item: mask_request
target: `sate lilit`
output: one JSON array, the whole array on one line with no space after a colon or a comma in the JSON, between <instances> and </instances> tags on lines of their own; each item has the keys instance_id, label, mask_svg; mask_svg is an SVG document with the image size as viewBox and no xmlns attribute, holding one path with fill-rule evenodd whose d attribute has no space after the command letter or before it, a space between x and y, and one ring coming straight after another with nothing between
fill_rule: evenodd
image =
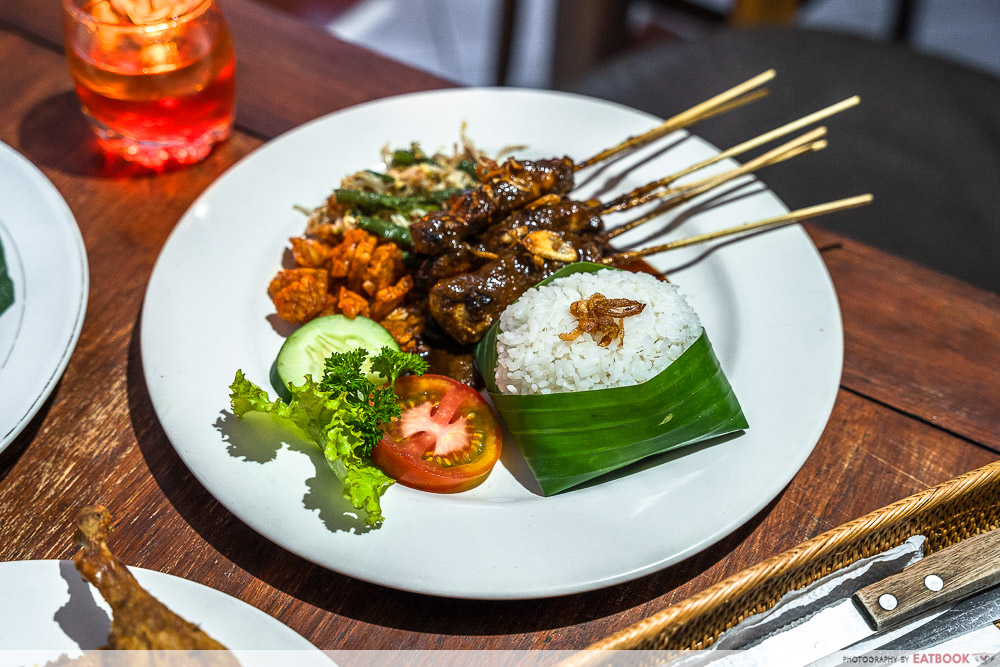
<instances>
[{"instance_id":1,"label":"sate lilit","mask_svg":"<svg viewBox=\"0 0 1000 667\"><path fill-rule=\"evenodd\" d=\"M95 586L114 611L107 648L114 650L225 650L226 648L195 625L178 616L141 587L122 561L111 552L106 543L111 529L111 516L107 508L98 505L84 507L77 516L75 538L82 548L74 558L76 567L86 580ZM232 658L220 664L238 664Z\"/></svg>"}]
</instances>

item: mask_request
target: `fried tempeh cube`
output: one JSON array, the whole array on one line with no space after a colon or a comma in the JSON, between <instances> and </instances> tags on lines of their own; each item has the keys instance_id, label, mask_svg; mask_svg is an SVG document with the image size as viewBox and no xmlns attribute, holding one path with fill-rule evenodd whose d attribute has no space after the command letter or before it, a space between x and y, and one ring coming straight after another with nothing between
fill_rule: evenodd
<instances>
[{"instance_id":1,"label":"fried tempeh cube","mask_svg":"<svg viewBox=\"0 0 1000 667\"><path fill-rule=\"evenodd\" d=\"M373 235L365 233L366 238L360 239L355 249L347 275L347 287L352 291L360 294L363 290L363 286L364 277L371 262L373 253L379 239Z\"/></svg>"},{"instance_id":2,"label":"fried tempeh cube","mask_svg":"<svg viewBox=\"0 0 1000 667\"><path fill-rule=\"evenodd\" d=\"M282 270L272 280L268 288L268 293L274 303L278 316L291 323L302 324L313 318L327 307L328 285L329 280L327 270L321 269L302 268Z\"/></svg>"},{"instance_id":3,"label":"fried tempeh cube","mask_svg":"<svg viewBox=\"0 0 1000 667\"><path fill-rule=\"evenodd\" d=\"M404 275L395 285L379 290L375 295L375 299L371 306L372 318L378 321L384 318L392 311L401 304L404 298L415 283L411 275Z\"/></svg>"},{"instance_id":4,"label":"fried tempeh cube","mask_svg":"<svg viewBox=\"0 0 1000 667\"><path fill-rule=\"evenodd\" d=\"M373 296L379 291L396 283L402 275L404 270L402 253L396 243L388 242L377 246L371 255L371 260L363 276L362 288L367 295Z\"/></svg>"},{"instance_id":5,"label":"fried tempeh cube","mask_svg":"<svg viewBox=\"0 0 1000 667\"><path fill-rule=\"evenodd\" d=\"M334 278L346 278L353 263L355 253L358 245L372 235L363 230L357 229L353 229L345 232L343 241L333 247L330 257L330 276Z\"/></svg>"},{"instance_id":6,"label":"fried tempeh cube","mask_svg":"<svg viewBox=\"0 0 1000 667\"><path fill-rule=\"evenodd\" d=\"M298 267L313 268L323 268L329 258L332 247L318 240L296 237L290 239L293 257Z\"/></svg>"},{"instance_id":7,"label":"fried tempeh cube","mask_svg":"<svg viewBox=\"0 0 1000 667\"><path fill-rule=\"evenodd\" d=\"M388 330L404 352L417 353L421 351L421 345L420 341L425 327L425 314L418 307L410 305L398 307L391 311L385 318L381 319L379 323Z\"/></svg>"},{"instance_id":8,"label":"fried tempeh cube","mask_svg":"<svg viewBox=\"0 0 1000 667\"><path fill-rule=\"evenodd\" d=\"M370 309L368 301L361 295L348 289L348 288L340 285L337 304L337 310L348 318L353 319L358 316L370 317Z\"/></svg>"}]
</instances>

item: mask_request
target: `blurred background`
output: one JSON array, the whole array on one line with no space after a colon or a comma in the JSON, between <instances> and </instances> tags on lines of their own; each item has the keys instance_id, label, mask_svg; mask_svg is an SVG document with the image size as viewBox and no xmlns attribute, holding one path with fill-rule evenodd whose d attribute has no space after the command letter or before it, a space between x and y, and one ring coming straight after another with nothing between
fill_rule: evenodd
<instances>
[{"instance_id":1,"label":"blurred background","mask_svg":"<svg viewBox=\"0 0 1000 667\"><path fill-rule=\"evenodd\" d=\"M656 42L695 40L728 25L780 24L857 35L877 40L902 42L916 51L935 54L1000 76L1000 0L445 0L268 0L272 3L312 21L339 37L466 86L503 85L562 89L605 60Z\"/></svg>"}]
</instances>

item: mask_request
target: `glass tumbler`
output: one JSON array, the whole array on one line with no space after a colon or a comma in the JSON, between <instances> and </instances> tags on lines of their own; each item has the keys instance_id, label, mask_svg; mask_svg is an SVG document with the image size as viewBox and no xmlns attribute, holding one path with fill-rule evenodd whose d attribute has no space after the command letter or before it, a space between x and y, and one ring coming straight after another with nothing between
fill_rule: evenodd
<instances>
[{"instance_id":1,"label":"glass tumbler","mask_svg":"<svg viewBox=\"0 0 1000 667\"><path fill-rule=\"evenodd\" d=\"M224 20L213 0L63 0L64 40L69 66L82 107L103 152L154 169L197 162L208 155L214 145L230 135L233 121L235 67L230 37Z\"/></svg>"}]
</instances>

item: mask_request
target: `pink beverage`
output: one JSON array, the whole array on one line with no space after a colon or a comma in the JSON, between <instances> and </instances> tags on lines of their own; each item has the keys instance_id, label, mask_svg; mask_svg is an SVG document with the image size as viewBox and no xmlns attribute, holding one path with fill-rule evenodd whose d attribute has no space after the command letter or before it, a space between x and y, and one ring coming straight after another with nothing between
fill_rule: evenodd
<instances>
[{"instance_id":1,"label":"pink beverage","mask_svg":"<svg viewBox=\"0 0 1000 667\"><path fill-rule=\"evenodd\" d=\"M169 13L178 7L161 0L162 17L128 13L119 9L126 0L64 0L64 27L67 58L81 104L104 152L155 169L172 164L190 164L205 158L216 143L227 138L232 128L234 99L234 60L229 33L219 11L210 0L191 3L179 16ZM133 6L148 11L158 4L141 0Z\"/></svg>"}]
</instances>

